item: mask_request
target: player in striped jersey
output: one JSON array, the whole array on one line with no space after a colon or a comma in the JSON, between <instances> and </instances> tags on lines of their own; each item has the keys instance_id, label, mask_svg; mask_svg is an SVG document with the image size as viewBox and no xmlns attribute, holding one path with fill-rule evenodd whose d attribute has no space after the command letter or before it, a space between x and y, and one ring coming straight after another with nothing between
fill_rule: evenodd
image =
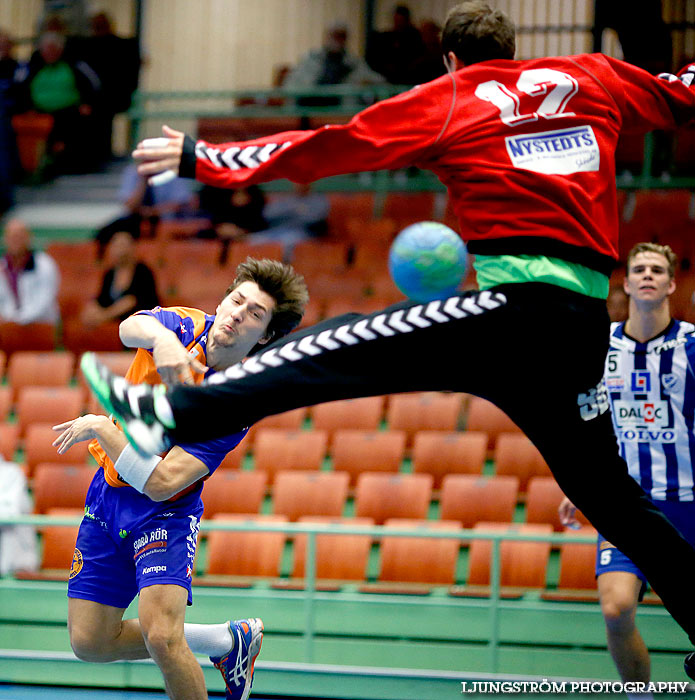
<instances>
[{"instance_id":1,"label":"player in striped jersey","mask_svg":"<svg viewBox=\"0 0 695 700\"><path fill-rule=\"evenodd\" d=\"M92 663L153 657L163 674L171 700L206 700L208 696L202 671L191 651L208 655L224 676L227 700L246 700L250 691L255 659L261 647L263 624L258 618L211 625L184 623L186 604L192 604L191 584L199 523L203 510L201 495L203 483L244 437L248 428L212 441L176 444L162 457L142 458L130 447L121 429L106 417L88 414L55 427L59 435L54 443L61 454L77 442L91 440L89 447L99 466L88 491L84 517L79 530L68 585L68 624L71 644L78 658ZM276 261L248 259L237 268L236 276L213 316L189 307L158 308L133 314L119 325L124 345L138 349L126 376L137 385L183 382L196 383L235 364L276 337L282 337L300 322L308 296L303 279L290 267ZM137 594L139 618L122 620L126 608Z\"/></svg>"},{"instance_id":2,"label":"player in striped jersey","mask_svg":"<svg viewBox=\"0 0 695 700\"><path fill-rule=\"evenodd\" d=\"M628 254L624 288L629 297L629 314L626 322L612 323L604 379L610 400L615 432L630 474L691 544L695 544L695 437L693 430L695 419L695 325L671 318L668 298L674 292L676 257L670 247L651 243L639 243ZM647 586L647 578L628 557L599 534L597 548L596 573L609 650L623 681L650 681L650 661L647 648L635 624L636 608ZM568 498L559 506L563 524L576 528L575 508Z\"/></svg>"}]
</instances>

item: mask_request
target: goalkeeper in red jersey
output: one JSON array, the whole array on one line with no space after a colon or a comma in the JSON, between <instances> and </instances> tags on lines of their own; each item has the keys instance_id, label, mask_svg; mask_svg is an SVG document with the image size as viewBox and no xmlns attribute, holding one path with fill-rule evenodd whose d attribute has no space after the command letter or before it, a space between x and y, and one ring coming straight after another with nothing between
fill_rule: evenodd
<instances>
[{"instance_id":1,"label":"goalkeeper in red jersey","mask_svg":"<svg viewBox=\"0 0 695 700\"><path fill-rule=\"evenodd\" d=\"M695 642L695 608L692 604L691 580L695 580L695 551L635 484L618 453L602 378L609 324L605 301L618 250L618 224L614 153L620 134L672 129L695 119L694 65L680 75L652 76L641 69L599 54L515 61L515 28L507 16L478 0L455 5L447 17L441 40L449 74L368 108L345 125L285 133L246 142L211 145L166 128L167 146L134 151L141 174L150 175L169 169L211 185L235 187L281 178L304 182L341 173L415 166L433 171L446 186L475 265L480 290L425 304L406 302L346 323L344 319L274 344L244 365L237 365L199 388L179 386L138 396L88 357L82 368L99 398L120 416L132 442L144 453L154 453L172 440L217 436L244 422L301 406L344 398L420 390L460 390L487 398L507 412L539 448L564 492L602 534L639 566L676 620Z\"/></svg>"}]
</instances>

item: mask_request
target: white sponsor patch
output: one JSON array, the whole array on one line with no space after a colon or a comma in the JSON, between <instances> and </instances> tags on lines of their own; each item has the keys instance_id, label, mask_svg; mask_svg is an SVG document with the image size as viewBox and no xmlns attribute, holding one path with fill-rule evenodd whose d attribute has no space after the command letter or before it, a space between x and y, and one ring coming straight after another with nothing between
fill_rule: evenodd
<instances>
[{"instance_id":1,"label":"white sponsor patch","mask_svg":"<svg viewBox=\"0 0 695 700\"><path fill-rule=\"evenodd\" d=\"M665 428L669 427L669 421L668 404L664 401L615 401L613 405L613 414L617 424L622 429L633 426L641 426L661 428Z\"/></svg>"},{"instance_id":2,"label":"white sponsor patch","mask_svg":"<svg viewBox=\"0 0 695 700\"><path fill-rule=\"evenodd\" d=\"M512 163L516 168L528 170L539 173L565 175L580 172L598 171L600 163L600 155L595 135L590 125L572 128L531 134L505 137L507 151Z\"/></svg>"}]
</instances>

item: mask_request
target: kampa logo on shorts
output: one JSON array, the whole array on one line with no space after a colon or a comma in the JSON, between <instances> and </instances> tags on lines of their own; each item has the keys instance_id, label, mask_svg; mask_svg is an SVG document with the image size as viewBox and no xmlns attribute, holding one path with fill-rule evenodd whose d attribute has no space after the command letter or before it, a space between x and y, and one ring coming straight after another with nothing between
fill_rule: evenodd
<instances>
[{"instance_id":1,"label":"kampa logo on shorts","mask_svg":"<svg viewBox=\"0 0 695 700\"><path fill-rule=\"evenodd\" d=\"M514 167L544 174L555 174L564 175L580 172L598 171L600 163L600 155L595 135L590 125L581 127L506 137L505 141L508 154Z\"/></svg>"}]
</instances>

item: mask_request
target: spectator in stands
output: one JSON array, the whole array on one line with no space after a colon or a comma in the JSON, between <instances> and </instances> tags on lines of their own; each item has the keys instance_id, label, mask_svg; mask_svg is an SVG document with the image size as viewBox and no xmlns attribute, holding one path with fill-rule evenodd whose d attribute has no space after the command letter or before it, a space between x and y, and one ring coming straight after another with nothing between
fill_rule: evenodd
<instances>
[{"instance_id":1,"label":"spectator in stands","mask_svg":"<svg viewBox=\"0 0 695 700\"><path fill-rule=\"evenodd\" d=\"M33 250L31 245L32 239L30 230L24 221L14 218L5 223L3 240L6 254L0 259L0 321L24 325L32 323L56 323L59 318L57 298L60 277L57 265L53 259L44 252Z\"/></svg>"},{"instance_id":2,"label":"spectator in stands","mask_svg":"<svg viewBox=\"0 0 695 700\"><path fill-rule=\"evenodd\" d=\"M0 576L5 576L19 570L34 571L38 569L39 562L36 532L33 527L24 525L5 525L0 528ZM11 461L12 455L0 455L0 516L13 517L30 514L32 509L32 502L29 494L25 472L21 466Z\"/></svg>"},{"instance_id":3,"label":"spectator in stands","mask_svg":"<svg viewBox=\"0 0 695 700\"><path fill-rule=\"evenodd\" d=\"M149 227L149 235L154 236L159 220L169 220L192 215L194 210L193 203L194 199L190 181L181 178L177 178L167 183L156 186L149 185L146 178L138 175L136 165L130 164L122 173L118 198L124 208L122 215L98 231L96 237L99 248L97 257L102 258L105 247L116 232L128 230L135 239L139 239L144 223Z\"/></svg>"},{"instance_id":4,"label":"spectator in stands","mask_svg":"<svg viewBox=\"0 0 695 700\"><path fill-rule=\"evenodd\" d=\"M38 52L31 59L27 76L23 83L24 91L23 100L25 108L52 115L54 123L47 145L47 161L43 174L47 178L65 172L79 172L91 169L95 162L91 136L91 115L100 87L99 81L93 70L85 62L68 60L65 55L65 36L55 32L46 32L40 36Z\"/></svg>"},{"instance_id":5,"label":"spectator in stands","mask_svg":"<svg viewBox=\"0 0 695 700\"><path fill-rule=\"evenodd\" d=\"M625 60L644 69L653 74L670 71L672 67L672 44L671 33L663 18L661 0L642 0L636 13L633 0L596 0L595 26L599 35L606 28L614 29L618 36Z\"/></svg>"},{"instance_id":6,"label":"spectator in stands","mask_svg":"<svg viewBox=\"0 0 695 700\"><path fill-rule=\"evenodd\" d=\"M297 242L326 234L330 202L325 194L312 191L310 184L295 184L294 192L281 195L267 203L263 211L263 216L267 225L265 229L254 234L250 238L250 243L260 243L274 241L283 243L285 247L285 257L289 258L293 247Z\"/></svg>"},{"instance_id":7,"label":"spectator in stands","mask_svg":"<svg viewBox=\"0 0 695 700\"><path fill-rule=\"evenodd\" d=\"M129 231L119 231L113 235L107 247L106 256L110 267L105 271L100 291L96 299L89 302L82 311L81 320L86 327L93 328L104 323L123 320L137 309L149 309L159 305L154 276L149 266L137 259L135 239Z\"/></svg>"},{"instance_id":8,"label":"spectator in stands","mask_svg":"<svg viewBox=\"0 0 695 700\"><path fill-rule=\"evenodd\" d=\"M284 87L295 89L300 88L309 88L317 86L345 84L362 85L380 83L384 82L384 77L371 69L363 59L349 52L347 48L348 30L344 24L336 24L328 29L324 45L319 49L312 50L304 56L285 78ZM301 98L297 103L305 105L322 105L338 103L339 98Z\"/></svg>"},{"instance_id":9,"label":"spectator in stands","mask_svg":"<svg viewBox=\"0 0 695 700\"><path fill-rule=\"evenodd\" d=\"M262 190L256 185L234 190L205 186L200 190L200 210L211 219L211 227L198 232L198 238L216 238L222 241L221 263L226 262L229 244L234 241L244 238L249 234L264 230L267 226L264 216L265 196Z\"/></svg>"},{"instance_id":10,"label":"spectator in stands","mask_svg":"<svg viewBox=\"0 0 695 700\"><path fill-rule=\"evenodd\" d=\"M389 31L378 33L371 37L367 53L367 60L371 68L384 76L389 83L399 85L412 85L414 78L414 66L421 62L426 51L424 42L419 30L412 24L410 9L405 5L397 5L394 10L392 27Z\"/></svg>"},{"instance_id":11,"label":"spectator in stands","mask_svg":"<svg viewBox=\"0 0 695 700\"><path fill-rule=\"evenodd\" d=\"M141 58L137 40L118 36L114 33L110 17L103 11L91 17L91 35L81 45L80 51L86 63L94 70L100 81L102 88L94 110L96 137L95 147L99 149L98 158L104 161L112 159L112 129L114 116L130 108L132 96L138 86Z\"/></svg>"},{"instance_id":12,"label":"spectator in stands","mask_svg":"<svg viewBox=\"0 0 695 700\"><path fill-rule=\"evenodd\" d=\"M442 59L441 38L441 26L432 20L423 20L420 25L420 32L424 47L424 51L420 58L414 61L411 68L413 72L411 79L415 84L421 84L437 78L447 72Z\"/></svg>"}]
</instances>

